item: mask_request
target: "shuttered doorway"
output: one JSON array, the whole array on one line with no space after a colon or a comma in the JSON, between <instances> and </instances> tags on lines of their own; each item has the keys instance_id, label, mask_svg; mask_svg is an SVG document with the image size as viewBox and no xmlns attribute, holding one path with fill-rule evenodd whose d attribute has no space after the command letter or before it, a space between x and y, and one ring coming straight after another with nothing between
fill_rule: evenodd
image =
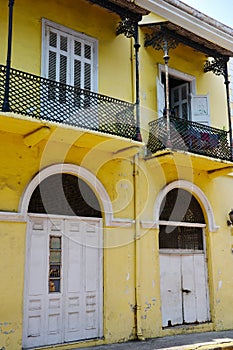
<instances>
[{"instance_id":1,"label":"shuttered doorway","mask_svg":"<svg viewBox=\"0 0 233 350\"><path fill-rule=\"evenodd\" d=\"M198 202L192 194L182 189L174 189L168 193L161 206L160 221L164 224L160 226L159 238L160 258L160 286L161 296L162 326L167 327L185 324L196 324L210 321L209 300L208 283L204 233L204 217L200 206Z\"/></svg>"}]
</instances>

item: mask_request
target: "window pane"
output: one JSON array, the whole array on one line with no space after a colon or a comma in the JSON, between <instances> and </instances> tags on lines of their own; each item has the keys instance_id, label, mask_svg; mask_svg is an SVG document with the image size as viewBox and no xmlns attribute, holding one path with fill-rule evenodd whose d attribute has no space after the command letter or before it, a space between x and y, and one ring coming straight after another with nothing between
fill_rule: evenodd
<instances>
[{"instance_id":1,"label":"window pane","mask_svg":"<svg viewBox=\"0 0 233 350\"><path fill-rule=\"evenodd\" d=\"M49 291L50 293L55 292L60 292L61 282L61 269L62 265L61 264L62 253L61 246L61 237L55 236L50 236L50 241L49 248L50 246L49 263L49 274L48 285Z\"/></svg>"},{"instance_id":2,"label":"window pane","mask_svg":"<svg viewBox=\"0 0 233 350\"><path fill-rule=\"evenodd\" d=\"M61 55L60 58L60 82L64 84L68 83L67 82L67 57L63 55ZM59 99L60 103L65 103L66 99L66 88L65 86L61 86L59 90Z\"/></svg>"},{"instance_id":3,"label":"window pane","mask_svg":"<svg viewBox=\"0 0 233 350\"><path fill-rule=\"evenodd\" d=\"M60 263L61 261L61 252L59 251L52 251L51 249L50 254L50 262L53 263Z\"/></svg>"},{"instance_id":4,"label":"window pane","mask_svg":"<svg viewBox=\"0 0 233 350\"><path fill-rule=\"evenodd\" d=\"M52 51L49 51L49 61L48 74L48 78L54 81L56 81L56 53ZM51 100L55 100L56 96L56 87L51 84L49 84L48 89L48 99Z\"/></svg>"},{"instance_id":5,"label":"window pane","mask_svg":"<svg viewBox=\"0 0 233 350\"><path fill-rule=\"evenodd\" d=\"M56 79L56 53L52 51L49 51L49 67L48 78L55 81Z\"/></svg>"},{"instance_id":6,"label":"window pane","mask_svg":"<svg viewBox=\"0 0 233 350\"><path fill-rule=\"evenodd\" d=\"M81 42L75 41L74 44L74 54L80 56L81 56Z\"/></svg>"},{"instance_id":7,"label":"window pane","mask_svg":"<svg viewBox=\"0 0 233 350\"><path fill-rule=\"evenodd\" d=\"M67 52L67 37L61 35L60 38L60 49Z\"/></svg>"},{"instance_id":8,"label":"window pane","mask_svg":"<svg viewBox=\"0 0 233 350\"><path fill-rule=\"evenodd\" d=\"M184 119L188 119L188 108L187 103L183 103L182 106L182 118Z\"/></svg>"},{"instance_id":9,"label":"window pane","mask_svg":"<svg viewBox=\"0 0 233 350\"><path fill-rule=\"evenodd\" d=\"M49 277L51 278L55 278L60 277L60 267L62 266L58 265L50 265Z\"/></svg>"},{"instance_id":10,"label":"window pane","mask_svg":"<svg viewBox=\"0 0 233 350\"><path fill-rule=\"evenodd\" d=\"M91 65L87 63L85 63L84 72L84 89L86 89L90 90L91 88Z\"/></svg>"},{"instance_id":11,"label":"window pane","mask_svg":"<svg viewBox=\"0 0 233 350\"><path fill-rule=\"evenodd\" d=\"M49 45L52 47L57 47L57 34L53 32L50 31L49 36Z\"/></svg>"},{"instance_id":12,"label":"window pane","mask_svg":"<svg viewBox=\"0 0 233 350\"><path fill-rule=\"evenodd\" d=\"M67 57L63 55L61 55L60 58L60 82L65 84L66 83L67 71Z\"/></svg>"},{"instance_id":13,"label":"window pane","mask_svg":"<svg viewBox=\"0 0 233 350\"><path fill-rule=\"evenodd\" d=\"M179 91L180 90L176 89L174 91L174 103L178 102L179 100Z\"/></svg>"},{"instance_id":14,"label":"window pane","mask_svg":"<svg viewBox=\"0 0 233 350\"><path fill-rule=\"evenodd\" d=\"M61 239L60 237L52 236L50 239L50 248L53 249L61 249Z\"/></svg>"},{"instance_id":15,"label":"window pane","mask_svg":"<svg viewBox=\"0 0 233 350\"><path fill-rule=\"evenodd\" d=\"M55 279L49 281L49 291L50 293L55 292L60 292L60 282L59 278L58 280L53 280Z\"/></svg>"},{"instance_id":16,"label":"window pane","mask_svg":"<svg viewBox=\"0 0 233 350\"><path fill-rule=\"evenodd\" d=\"M187 86L186 85L182 87L182 100L187 99Z\"/></svg>"},{"instance_id":17,"label":"window pane","mask_svg":"<svg viewBox=\"0 0 233 350\"><path fill-rule=\"evenodd\" d=\"M81 86L81 62L78 60L74 60L74 86L80 88Z\"/></svg>"},{"instance_id":18,"label":"window pane","mask_svg":"<svg viewBox=\"0 0 233 350\"><path fill-rule=\"evenodd\" d=\"M199 250L203 250L203 236L201 228L191 227L185 227L179 226L181 227L169 226L160 226L159 239L159 249L182 249Z\"/></svg>"},{"instance_id":19,"label":"window pane","mask_svg":"<svg viewBox=\"0 0 233 350\"><path fill-rule=\"evenodd\" d=\"M85 53L84 55L86 57L84 58L91 59L91 46L85 44L85 50L84 48Z\"/></svg>"}]
</instances>

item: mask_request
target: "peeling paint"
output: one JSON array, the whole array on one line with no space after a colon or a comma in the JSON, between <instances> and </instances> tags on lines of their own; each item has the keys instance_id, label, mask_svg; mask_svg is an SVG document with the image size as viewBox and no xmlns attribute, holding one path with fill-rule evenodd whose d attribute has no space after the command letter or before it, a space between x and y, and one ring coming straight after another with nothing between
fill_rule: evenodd
<instances>
[{"instance_id":1,"label":"peeling paint","mask_svg":"<svg viewBox=\"0 0 233 350\"><path fill-rule=\"evenodd\" d=\"M146 312L151 310L151 305L152 307L151 303L147 302L146 303L145 302L146 306L144 310Z\"/></svg>"},{"instance_id":2,"label":"peeling paint","mask_svg":"<svg viewBox=\"0 0 233 350\"><path fill-rule=\"evenodd\" d=\"M220 290L222 287L222 282L221 279L218 283L218 287L217 290Z\"/></svg>"},{"instance_id":3,"label":"peeling paint","mask_svg":"<svg viewBox=\"0 0 233 350\"><path fill-rule=\"evenodd\" d=\"M12 323L10 322L2 322L4 323L0 323L0 333L6 335L10 334L15 332L15 329L12 329Z\"/></svg>"}]
</instances>

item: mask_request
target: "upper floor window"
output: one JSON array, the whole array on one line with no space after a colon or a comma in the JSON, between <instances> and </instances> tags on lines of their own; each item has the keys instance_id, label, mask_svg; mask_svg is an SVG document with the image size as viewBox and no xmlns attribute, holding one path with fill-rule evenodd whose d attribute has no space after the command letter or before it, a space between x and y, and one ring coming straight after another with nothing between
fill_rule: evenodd
<instances>
[{"instance_id":1,"label":"upper floor window","mask_svg":"<svg viewBox=\"0 0 233 350\"><path fill-rule=\"evenodd\" d=\"M50 21L43 19L42 47L43 45L42 54L42 75L47 78L67 85L71 85L76 87L93 91L97 91L97 40L81 33L79 33ZM53 91L50 91L49 99L55 99L55 94L53 97ZM60 93L59 99L62 103L62 93Z\"/></svg>"}]
</instances>

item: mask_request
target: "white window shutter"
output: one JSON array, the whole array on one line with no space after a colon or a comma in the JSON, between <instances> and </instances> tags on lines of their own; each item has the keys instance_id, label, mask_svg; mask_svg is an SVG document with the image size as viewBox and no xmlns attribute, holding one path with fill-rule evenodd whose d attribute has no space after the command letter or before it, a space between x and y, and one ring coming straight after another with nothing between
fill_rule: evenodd
<instances>
[{"instance_id":1,"label":"white window shutter","mask_svg":"<svg viewBox=\"0 0 233 350\"><path fill-rule=\"evenodd\" d=\"M43 76L52 80L77 87L93 91L97 91L97 40L81 33L75 32L50 21L44 20L43 23L43 57L42 66Z\"/></svg>"},{"instance_id":2,"label":"white window shutter","mask_svg":"<svg viewBox=\"0 0 233 350\"><path fill-rule=\"evenodd\" d=\"M195 95L191 94L191 120L205 125L210 125L210 119L209 100L209 95Z\"/></svg>"},{"instance_id":3,"label":"white window shutter","mask_svg":"<svg viewBox=\"0 0 233 350\"><path fill-rule=\"evenodd\" d=\"M162 117L163 115L164 110L165 106L165 93L164 86L158 78L156 78L157 94L157 108L158 118Z\"/></svg>"}]
</instances>

